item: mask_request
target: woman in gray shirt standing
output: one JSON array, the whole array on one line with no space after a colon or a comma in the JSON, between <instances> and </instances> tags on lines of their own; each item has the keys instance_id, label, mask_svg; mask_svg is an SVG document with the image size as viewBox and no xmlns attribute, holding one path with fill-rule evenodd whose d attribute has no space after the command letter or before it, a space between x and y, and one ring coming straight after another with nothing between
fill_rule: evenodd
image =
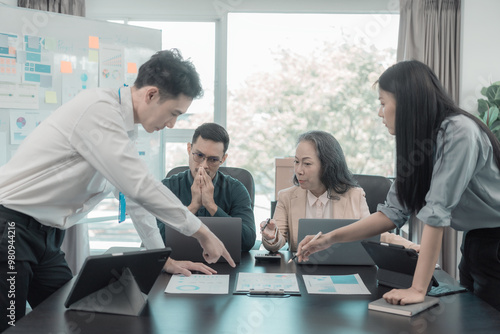
<instances>
[{"instance_id":1,"label":"woman in gray shirt standing","mask_svg":"<svg viewBox=\"0 0 500 334\"><path fill-rule=\"evenodd\" d=\"M334 243L358 240L401 226L413 215L425 224L422 234L420 253L411 288L405 289L395 289L385 294L384 298L390 303L402 305L423 302L441 248L443 229L446 225L465 232L462 246L462 259L459 267L461 284L500 311L500 144L489 129L476 117L459 108L446 93L436 76L429 67L419 61L402 61L385 70L378 80L380 107L379 114L391 134L396 136L397 166L396 180L388 194L386 203L378 206L378 212L351 225L325 234L310 244L311 236L306 237L298 246L299 260L306 260L310 254L329 247Z\"/></svg>"}]
</instances>

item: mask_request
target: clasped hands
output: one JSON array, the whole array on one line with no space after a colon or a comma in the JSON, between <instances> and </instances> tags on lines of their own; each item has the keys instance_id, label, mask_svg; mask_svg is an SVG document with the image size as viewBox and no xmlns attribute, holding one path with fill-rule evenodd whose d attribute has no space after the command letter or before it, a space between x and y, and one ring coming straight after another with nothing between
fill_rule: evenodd
<instances>
[{"instance_id":1,"label":"clasped hands","mask_svg":"<svg viewBox=\"0 0 500 334\"><path fill-rule=\"evenodd\" d=\"M191 189L192 198L191 203L188 208L194 215L202 206L206 208L212 216L216 213L217 209L214 199L214 188L212 178L206 171L204 168L200 167L196 171Z\"/></svg>"}]
</instances>

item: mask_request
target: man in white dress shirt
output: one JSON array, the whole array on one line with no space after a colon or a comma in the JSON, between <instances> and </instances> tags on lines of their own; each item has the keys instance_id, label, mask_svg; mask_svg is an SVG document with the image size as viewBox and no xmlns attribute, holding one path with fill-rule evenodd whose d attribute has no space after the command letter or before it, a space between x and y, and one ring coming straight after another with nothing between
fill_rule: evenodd
<instances>
[{"instance_id":1,"label":"man in white dress shirt","mask_svg":"<svg viewBox=\"0 0 500 334\"><path fill-rule=\"evenodd\" d=\"M178 116L186 112L193 99L201 96L202 90L197 72L191 62L184 60L177 50L159 51L140 67L134 86L114 89L96 89L85 91L56 110L26 138L10 161L0 169L0 303L1 311L0 332L25 314L26 299L33 308L73 277L60 248L65 229L74 225L97 205L114 188L127 196L127 206L134 221L134 207L142 207L162 221L178 229L181 233L195 237L204 249L205 260L212 264L222 255L234 267L234 262L220 240L190 212L162 183L149 173L132 141L137 134L136 124L141 124L148 133L174 127ZM147 249L164 247L155 220L151 224L138 223L135 227Z\"/></svg>"}]
</instances>

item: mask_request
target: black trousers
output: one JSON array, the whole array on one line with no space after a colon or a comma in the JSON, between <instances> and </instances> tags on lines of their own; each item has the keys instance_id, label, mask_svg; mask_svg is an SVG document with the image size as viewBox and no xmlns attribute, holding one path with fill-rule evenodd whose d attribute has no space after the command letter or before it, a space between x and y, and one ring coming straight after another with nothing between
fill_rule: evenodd
<instances>
[{"instance_id":1,"label":"black trousers","mask_svg":"<svg viewBox=\"0 0 500 334\"><path fill-rule=\"evenodd\" d=\"M64 253L60 249L64 236L64 231L56 228L44 226L31 217L4 207L0 205L0 305L1 311L0 332L11 326L26 313L26 300L34 308L73 277L64 257Z\"/></svg>"},{"instance_id":2,"label":"black trousers","mask_svg":"<svg viewBox=\"0 0 500 334\"><path fill-rule=\"evenodd\" d=\"M482 229L472 230L466 233L461 246L462 258L459 265L460 275L460 283L465 287L500 311L500 228L491 228L487 229Z\"/></svg>"}]
</instances>

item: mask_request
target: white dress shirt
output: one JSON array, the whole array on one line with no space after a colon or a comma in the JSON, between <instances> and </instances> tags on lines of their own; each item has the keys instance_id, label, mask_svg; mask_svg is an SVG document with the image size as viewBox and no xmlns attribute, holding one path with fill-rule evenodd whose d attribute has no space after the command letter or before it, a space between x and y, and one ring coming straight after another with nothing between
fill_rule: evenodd
<instances>
[{"instance_id":1,"label":"white dress shirt","mask_svg":"<svg viewBox=\"0 0 500 334\"><path fill-rule=\"evenodd\" d=\"M328 198L326 190L321 196L317 197L308 190L307 191L306 214L306 218L332 219L332 209L331 200ZM321 209L318 208L319 203L322 203ZM321 212L320 214L318 211L319 209Z\"/></svg>"},{"instance_id":2,"label":"white dress shirt","mask_svg":"<svg viewBox=\"0 0 500 334\"><path fill-rule=\"evenodd\" d=\"M131 89L123 86L119 93L118 89L96 89L85 91L56 110L33 131L22 143L16 153L8 163L0 168L0 204L6 207L31 216L44 225L65 229L74 225L95 207L115 187L127 196L127 209L134 211L134 207L141 206L159 219L175 228L185 235L191 235L200 228L201 223L178 199L171 191L149 173L147 167L140 157L132 140L137 133L134 123ZM146 219L135 226L146 248L159 248L164 246L154 219Z\"/></svg>"}]
</instances>

